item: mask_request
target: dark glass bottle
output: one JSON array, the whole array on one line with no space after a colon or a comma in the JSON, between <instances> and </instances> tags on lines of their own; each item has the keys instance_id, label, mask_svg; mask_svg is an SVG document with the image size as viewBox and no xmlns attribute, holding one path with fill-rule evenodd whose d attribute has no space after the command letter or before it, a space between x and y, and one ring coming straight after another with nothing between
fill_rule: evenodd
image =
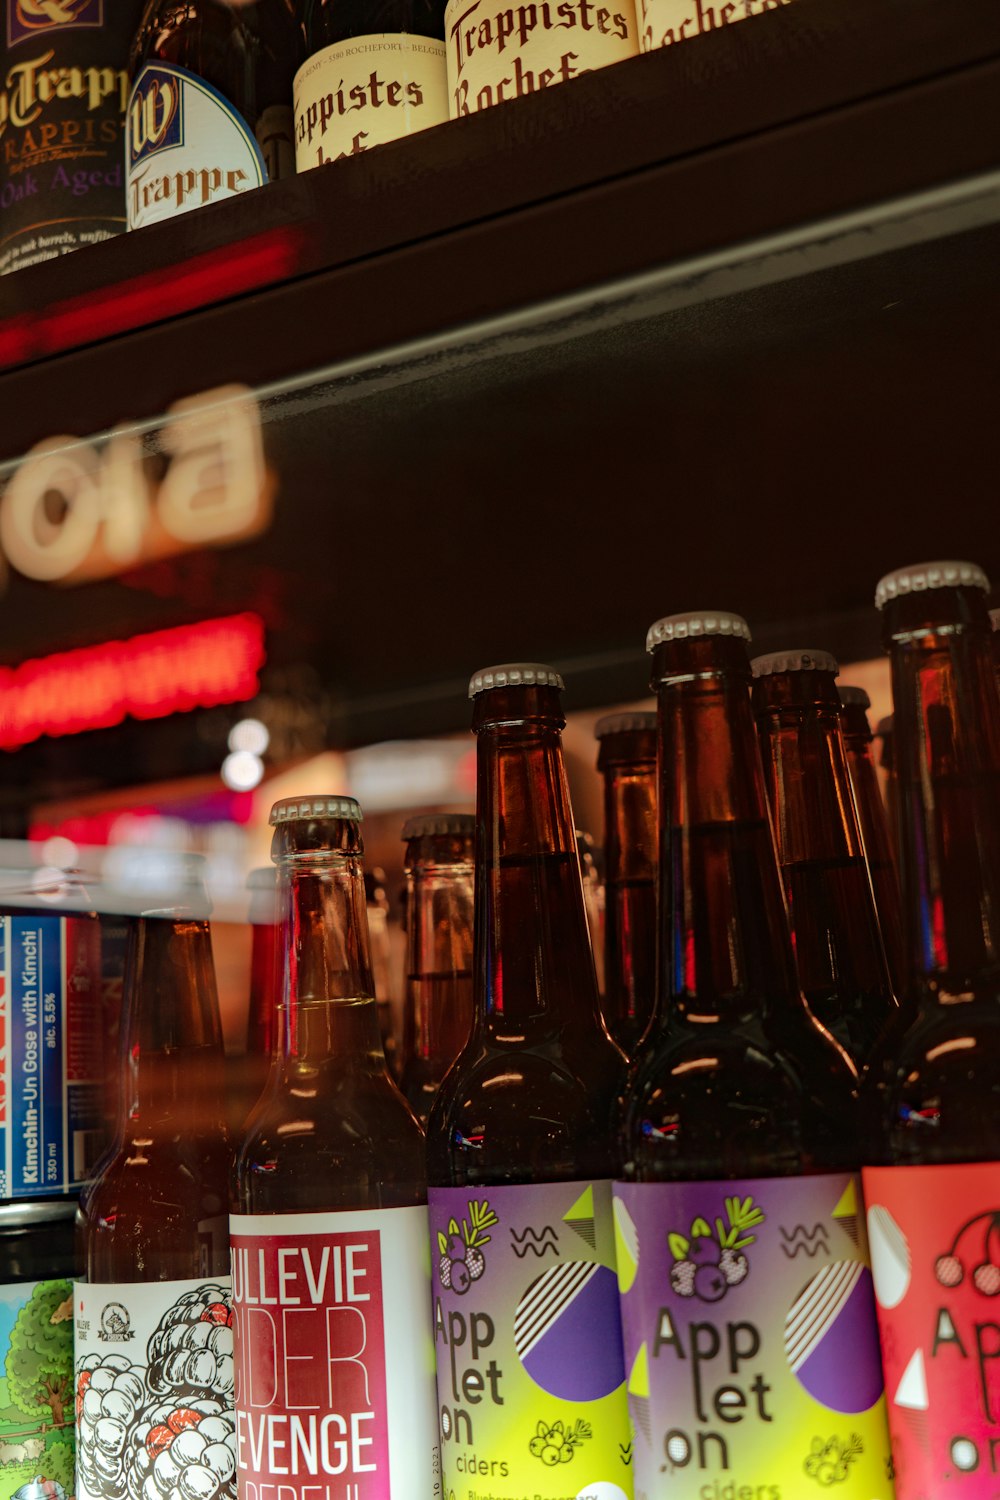
<instances>
[{"instance_id":1,"label":"dark glass bottle","mask_svg":"<svg viewBox=\"0 0 1000 1500\"><path fill-rule=\"evenodd\" d=\"M402 1069L403 1029L400 1006L394 993L391 943L389 925L389 903L384 869L377 866L364 872L370 957L374 990L376 996L381 1040L391 1076L398 1081Z\"/></svg>"},{"instance_id":2,"label":"dark glass bottle","mask_svg":"<svg viewBox=\"0 0 1000 1500\"><path fill-rule=\"evenodd\" d=\"M793 651L754 658L752 699L781 875L784 886L800 983L811 1010L849 1053L861 1073L885 1023L896 1008L848 770L841 724L837 661L826 652Z\"/></svg>"},{"instance_id":3,"label":"dark glass bottle","mask_svg":"<svg viewBox=\"0 0 1000 1500\"><path fill-rule=\"evenodd\" d=\"M290 0L148 0L132 46L129 74L131 88L126 125L128 188L128 228L134 229L295 173L291 82L302 56L302 33Z\"/></svg>"},{"instance_id":4,"label":"dark glass bottle","mask_svg":"<svg viewBox=\"0 0 1000 1500\"><path fill-rule=\"evenodd\" d=\"M898 1500L989 1493L1000 1432L994 1383L984 1358L984 1333L992 1337L1000 1279L997 1204L1000 1199L1000 696L996 691L984 573L971 563L937 562L899 570L881 579L876 594L892 671L901 886L914 1010L887 1031L872 1062L865 1091L865 1196L881 1328Z\"/></svg>"},{"instance_id":5,"label":"dark glass bottle","mask_svg":"<svg viewBox=\"0 0 1000 1500\"><path fill-rule=\"evenodd\" d=\"M278 1038L277 908L276 871L272 865L251 870L247 882L250 898L248 916L251 932L251 961L245 1051L227 1064L231 1079L229 1112L231 1129L238 1134L261 1093L268 1077Z\"/></svg>"},{"instance_id":6,"label":"dark glass bottle","mask_svg":"<svg viewBox=\"0 0 1000 1500\"><path fill-rule=\"evenodd\" d=\"M1000 609L990 610L990 618L992 633L992 645L994 662L998 680L1000 685Z\"/></svg>"},{"instance_id":7,"label":"dark glass bottle","mask_svg":"<svg viewBox=\"0 0 1000 1500\"><path fill-rule=\"evenodd\" d=\"M134 1493L171 1473L180 1494L206 1480L202 1456L211 1443L216 1445L208 1464L218 1496L235 1496L236 1436L232 1408L233 1374L226 1198L230 1153L224 1108L222 1040L208 923L195 889L186 908L137 917L130 936L125 979L126 1005L122 1028L120 1108L115 1136L91 1184L82 1193L78 1215L75 1347L78 1498ZM153 1424L160 1436L155 1444L144 1441Z\"/></svg>"},{"instance_id":8,"label":"dark glass bottle","mask_svg":"<svg viewBox=\"0 0 1000 1500\"><path fill-rule=\"evenodd\" d=\"M906 992L904 947L898 877L885 806L880 789L872 751L873 737L868 718L869 696L863 688L841 684L839 688L843 737L849 773L894 994L900 996Z\"/></svg>"},{"instance_id":9,"label":"dark glass bottle","mask_svg":"<svg viewBox=\"0 0 1000 1500\"><path fill-rule=\"evenodd\" d=\"M467 814L429 814L408 820L401 833L406 846L404 865L406 880L406 1030L410 1039L402 1081L402 1089L418 1118L425 1123L442 1078L468 1039L472 1021L472 990L475 818Z\"/></svg>"},{"instance_id":10,"label":"dark glass bottle","mask_svg":"<svg viewBox=\"0 0 1000 1500\"><path fill-rule=\"evenodd\" d=\"M304 61L294 80L296 160L298 171L337 160L448 120L444 18L445 0L297 0L304 39Z\"/></svg>"},{"instance_id":11,"label":"dark glass bottle","mask_svg":"<svg viewBox=\"0 0 1000 1500\"><path fill-rule=\"evenodd\" d=\"M628 712L602 717L594 727L599 746L597 765L604 782L605 930L604 934L605 976L603 1012L609 1031L628 1056L633 1054L652 1017L655 991L656 901L656 713Z\"/></svg>"},{"instance_id":12,"label":"dark glass bottle","mask_svg":"<svg viewBox=\"0 0 1000 1500\"><path fill-rule=\"evenodd\" d=\"M475 896L474 1021L470 1038L443 1081L428 1122L429 1197L444 1492L467 1493L470 1452L494 1500L556 1500L578 1486L562 1470L586 1432L588 1487L611 1494L631 1490L630 1452L615 1272L610 1179L619 1164L611 1117L626 1063L601 1020L562 745L561 678L537 664L510 664L476 673L470 686L478 762ZM538 1341L576 1289L588 1288L547 1348ZM450 1336L463 1318L490 1333L468 1349L456 1349ZM462 1397L466 1391L485 1393L473 1407Z\"/></svg>"},{"instance_id":13,"label":"dark glass bottle","mask_svg":"<svg viewBox=\"0 0 1000 1500\"><path fill-rule=\"evenodd\" d=\"M878 721L874 736L878 743L878 763L883 773L886 818L897 874L899 870L899 854L898 799L893 745L894 735L894 715L889 714ZM904 976L906 963L906 954L904 948Z\"/></svg>"},{"instance_id":14,"label":"dark glass bottle","mask_svg":"<svg viewBox=\"0 0 1000 1500\"><path fill-rule=\"evenodd\" d=\"M381 1041L370 957L359 806L351 797L323 796L281 800L272 809L272 856L278 868L282 966L280 1039L264 1092L248 1120L236 1156L230 1195L237 1413L251 1439L243 1457L248 1485L289 1484L284 1439L302 1423L304 1446L293 1493L314 1482L318 1469L308 1456L320 1442L325 1473L338 1473L347 1494L370 1473L402 1500L423 1500L430 1491L436 1442L432 1374L426 1357L430 1333L426 1254L426 1178L422 1129L388 1072ZM258 1314L269 1302L279 1309L272 1319ZM328 1445L327 1433L343 1439L339 1449ZM265 1370L277 1371L274 1381L261 1381Z\"/></svg>"},{"instance_id":15,"label":"dark glass bottle","mask_svg":"<svg viewBox=\"0 0 1000 1500\"><path fill-rule=\"evenodd\" d=\"M576 829L577 850L580 866L586 916L595 967L595 972L599 995L603 996L604 986L604 897L603 856L592 835L584 830Z\"/></svg>"}]
</instances>

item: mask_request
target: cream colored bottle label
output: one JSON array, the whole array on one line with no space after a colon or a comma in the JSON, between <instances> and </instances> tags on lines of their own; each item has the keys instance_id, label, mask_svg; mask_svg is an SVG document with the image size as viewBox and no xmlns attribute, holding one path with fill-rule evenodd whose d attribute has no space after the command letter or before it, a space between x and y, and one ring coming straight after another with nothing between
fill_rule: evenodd
<instances>
[{"instance_id":1,"label":"cream colored bottle label","mask_svg":"<svg viewBox=\"0 0 1000 1500\"><path fill-rule=\"evenodd\" d=\"M435 39L404 33L383 33L352 38L320 50L299 69L293 83L296 167L300 171L354 154L448 120L445 44Z\"/></svg>"},{"instance_id":2,"label":"cream colored bottle label","mask_svg":"<svg viewBox=\"0 0 1000 1500\"><path fill-rule=\"evenodd\" d=\"M517 4L496 0L449 0L445 14L450 113L453 119L517 98L635 55L639 50L634 0L523 0Z\"/></svg>"},{"instance_id":3,"label":"cream colored bottle label","mask_svg":"<svg viewBox=\"0 0 1000 1500\"><path fill-rule=\"evenodd\" d=\"M639 25L641 49L645 52L674 44L789 4L793 0L636 0Z\"/></svg>"}]
</instances>

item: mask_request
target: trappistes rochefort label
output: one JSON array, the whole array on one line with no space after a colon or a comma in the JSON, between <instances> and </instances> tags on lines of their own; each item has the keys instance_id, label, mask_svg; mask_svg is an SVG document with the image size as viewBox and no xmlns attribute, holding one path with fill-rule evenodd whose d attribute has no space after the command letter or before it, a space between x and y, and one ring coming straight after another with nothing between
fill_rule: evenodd
<instances>
[{"instance_id":1,"label":"trappistes rochefort label","mask_svg":"<svg viewBox=\"0 0 1000 1500\"><path fill-rule=\"evenodd\" d=\"M993 1500L1000 1492L1000 1162L921 1167L865 1168L863 1176L898 1500L941 1500L952 1495L967 1500Z\"/></svg>"},{"instance_id":2,"label":"trappistes rochefort label","mask_svg":"<svg viewBox=\"0 0 1000 1500\"><path fill-rule=\"evenodd\" d=\"M125 192L122 144L126 101L128 49L139 18L141 0L0 0L5 19L0 44L0 274L29 266L125 230Z\"/></svg>"},{"instance_id":3,"label":"trappistes rochefort label","mask_svg":"<svg viewBox=\"0 0 1000 1500\"><path fill-rule=\"evenodd\" d=\"M213 87L185 69L160 61L145 64L137 77L128 103L127 128L128 228L135 229L260 186L269 179L264 155L252 129L235 108Z\"/></svg>"},{"instance_id":4,"label":"trappistes rochefort label","mask_svg":"<svg viewBox=\"0 0 1000 1500\"><path fill-rule=\"evenodd\" d=\"M0 917L0 1200L64 1195L84 1185L103 1147L100 964L100 932L96 919L27 913Z\"/></svg>"},{"instance_id":5,"label":"trappistes rochefort label","mask_svg":"<svg viewBox=\"0 0 1000 1500\"><path fill-rule=\"evenodd\" d=\"M69 1280L45 1280L0 1285L0 1378L4 1393L0 1423L0 1500L7 1500L38 1477L47 1484L46 1490L31 1493L68 1496L74 1494L73 1393L73 1286Z\"/></svg>"},{"instance_id":6,"label":"trappistes rochefort label","mask_svg":"<svg viewBox=\"0 0 1000 1500\"><path fill-rule=\"evenodd\" d=\"M508 5L502 0L449 0L444 16L450 115L454 119L542 89L637 54L639 50L634 0L534 0L531 4Z\"/></svg>"},{"instance_id":7,"label":"trappistes rochefort label","mask_svg":"<svg viewBox=\"0 0 1000 1500\"><path fill-rule=\"evenodd\" d=\"M180 1496L209 1500L236 1500L236 1452L231 1294L228 1276L213 1280L75 1285L75 1395L77 1462L76 1500L176 1500Z\"/></svg>"},{"instance_id":8,"label":"trappistes rochefort label","mask_svg":"<svg viewBox=\"0 0 1000 1500\"><path fill-rule=\"evenodd\" d=\"M239 1496L243 1500L430 1500L440 1496L427 1252L427 1209L421 1206L369 1211L231 1217Z\"/></svg>"},{"instance_id":9,"label":"trappistes rochefort label","mask_svg":"<svg viewBox=\"0 0 1000 1500\"><path fill-rule=\"evenodd\" d=\"M416 35L387 33L355 37L320 50L299 69L293 82L297 171L356 154L399 137L445 122L449 116L444 42Z\"/></svg>"},{"instance_id":10,"label":"trappistes rochefort label","mask_svg":"<svg viewBox=\"0 0 1000 1500\"><path fill-rule=\"evenodd\" d=\"M806 1500L833 1492L842 1500L893 1500L893 1486L872 1284L859 1179L851 1174L673 1184L615 1184L615 1225L629 1405L635 1442L636 1500Z\"/></svg>"},{"instance_id":11,"label":"trappistes rochefort label","mask_svg":"<svg viewBox=\"0 0 1000 1500\"><path fill-rule=\"evenodd\" d=\"M641 49L648 51L675 44L790 4L794 0L636 0Z\"/></svg>"},{"instance_id":12,"label":"trappistes rochefort label","mask_svg":"<svg viewBox=\"0 0 1000 1500\"><path fill-rule=\"evenodd\" d=\"M632 1452L625 1394L609 1182L580 1181L483 1188L432 1188L429 1194L439 1417L445 1494L458 1500L558 1500L589 1495L604 1500L631 1500Z\"/></svg>"}]
</instances>

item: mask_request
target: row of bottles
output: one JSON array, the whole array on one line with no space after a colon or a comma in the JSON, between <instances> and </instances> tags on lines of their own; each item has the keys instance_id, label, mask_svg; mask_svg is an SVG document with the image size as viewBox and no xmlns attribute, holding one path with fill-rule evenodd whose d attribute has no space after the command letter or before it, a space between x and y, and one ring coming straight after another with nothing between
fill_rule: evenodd
<instances>
[{"instance_id":1,"label":"row of bottles","mask_svg":"<svg viewBox=\"0 0 1000 1500\"><path fill-rule=\"evenodd\" d=\"M231 1153L222 1116L220 1042L205 918L196 910L140 920L132 938L117 1139L80 1204L75 1332L79 1496L266 1496L366 1496L621 1497L844 1494L902 1500L994 1494L996 1222L1000 711L981 571L969 564L936 564L891 574L878 588L892 671L907 981L894 993L863 867L855 798L828 806L818 853L808 821L824 805L817 791L771 824L767 789L810 775L811 787L844 788L846 763L829 658L817 652L749 662L745 621L723 611L669 616L649 631L657 698L657 973L654 1012L630 1068L602 1019L561 745L561 679L546 666L507 666L477 673L470 684L478 753L471 1031L433 1098L425 1133L385 1066L371 973L358 805L347 797L291 799L272 809L283 965L276 1047L263 1093ZM429 819L409 828L411 859L425 840L467 835ZM826 969L802 909L810 900L827 925ZM843 912L862 936L847 962ZM831 997L846 975L852 1006L837 1011ZM649 735L648 720L616 729Z\"/></svg>"},{"instance_id":2,"label":"row of bottles","mask_svg":"<svg viewBox=\"0 0 1000 1500\"><path fill-rule=\"evenodd\" d=\"M756 0L713 6L697 0L641 0L638 17L634 0L551 0L512 8L502 0L337 0L95 0L4 0L7 19L0 94L0 274L153 222L530 93L660 46L670 45L790 1Z\"/></svg>"}]
</instances>

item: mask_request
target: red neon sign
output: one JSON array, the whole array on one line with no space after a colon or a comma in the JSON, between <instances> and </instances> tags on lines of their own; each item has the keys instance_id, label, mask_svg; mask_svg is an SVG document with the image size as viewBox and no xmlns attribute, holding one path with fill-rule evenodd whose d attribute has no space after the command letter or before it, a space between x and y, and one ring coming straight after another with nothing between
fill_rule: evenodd
<instances>
[{"instance_id":1,"label":"red neon sign","mask_svg":"<svg viewBox=\"0 0 1000 1500\"><path fill-rule=\"evenodd\" d=\"M0 670L0 748L14 749L46 735L59 736L116 725L129 715L140 720L250 699L258 690L258 672L265 659L263 620L254 613L243 613L52 655Z\"/></svg>"}]
</instances>

